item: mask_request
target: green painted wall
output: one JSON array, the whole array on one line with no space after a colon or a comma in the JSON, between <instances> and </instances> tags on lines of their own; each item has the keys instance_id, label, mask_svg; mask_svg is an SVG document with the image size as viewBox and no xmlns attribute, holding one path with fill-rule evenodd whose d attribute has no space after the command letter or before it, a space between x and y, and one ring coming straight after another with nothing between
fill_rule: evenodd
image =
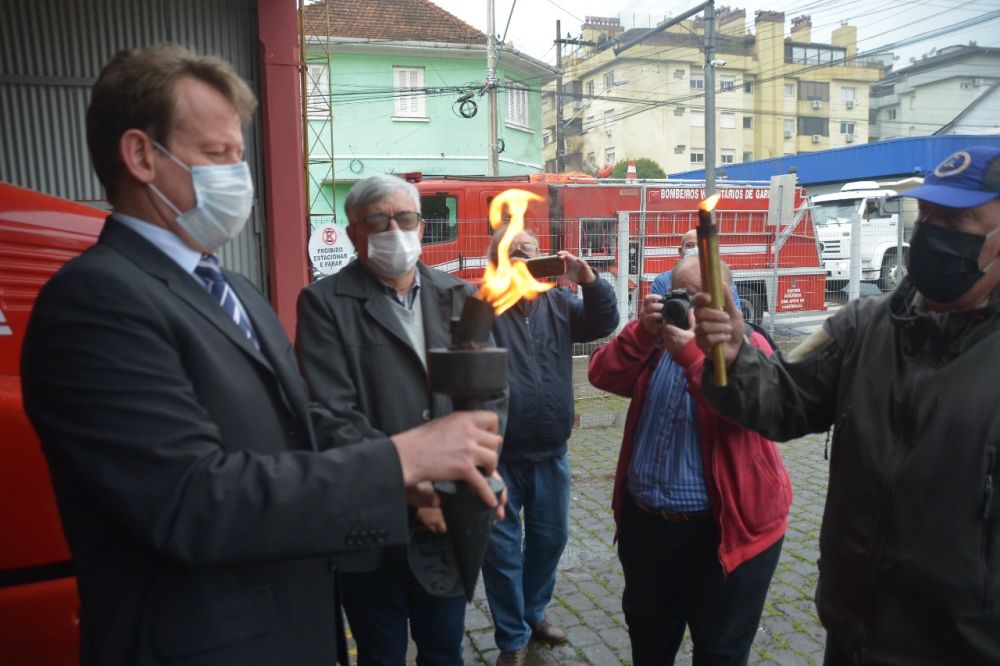
<instances>
[{"instance_id":1,"label":"green painted wall","mask_svg":"<svg viewBox=\"0 0 1000 666\"><path fill-rule=\"evenodd\" d=\"M460 94L455 88L477 89L485 77L485 59L443 57L438 50L431 56L340 53L334 47L330 60L330 91L333 107L333 129L323 120L310 120L308 124L310 209L313 227L330 221L334 208L337 212L337 223L346 224L341 204L354 181L378 173L421 171L426 174L485 175L488 169L488 112L486 95L473 97L479 108L476 116L468 120L459 116L456 101ZM500 157L500 175L521 175L543 171L540 96L539 90L544 83L504 66L502 56L498 70L501 88L498 93L498 134L505 144ZM424 67L426 120L394 119L393 67ZM509 80L527 86L529 130L506 124L506 92L502 86Z\"/></svg>"}]
</instances>

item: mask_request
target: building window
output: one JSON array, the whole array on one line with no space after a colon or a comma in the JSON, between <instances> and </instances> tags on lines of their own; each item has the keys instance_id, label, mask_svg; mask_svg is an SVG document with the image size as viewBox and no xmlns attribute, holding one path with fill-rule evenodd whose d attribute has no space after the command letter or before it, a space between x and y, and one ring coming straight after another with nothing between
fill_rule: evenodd
<instances>
[{"instance_id":1,"label":"building window","mask_svg":"<svg viewBox=\"0 0 1000 666\"><path fill-rule=\"evenodd\" d=\"M682 155L685 151L687 147L683 144L677 144L674 148L674 154Z\"/></svg>"},{"instance_id":2,"label":"building window","mask_svg":"<svg viewBox=\"0 0 1000 666\"><path fill-rule=\"evenodd\" d=\"M307 69L307 109L309 118L329 118L331 109L329 82L329 70L327 64L308 64Z\"/></svg>"},{"instance_id":3,"label":"building window","mask_svg":"<svg viewBox=\"0 0 1000 666\"><path fill-rule=\"evenodd\" d=\"M799 100L814 100L829 101L829 90L830 84L826 82L799 81Z\"/></svg>"},{"instance_id":4,"label":"building window","mask_svg":"<svg viewBox=\"0 0 1000 666\"><path fill-rule=\"evenodd\" d=\"M586 155L586 164L592 167L596 167L596 156L594 152L588 152Z\"/></svg>"},{"instance_id":5,"label":"building window","mask_svg":"<svg viewBox=\"0 0 1000 666\"><path fill-rule=\"evenodd\" d=\"M553 132L546 130L543 134L542 139L543 137L543 145L548 145L553 142Z\"/></svg>"},{"instance_id":6,"label":"building window","mask_svg":"<svg viewBox=\"0 0 1000 666\"><path fill-rule=\"evenodd\" d=\"M753 81L745 80L743 84L744 93L751 94L753 93Z\"/></svg>"},{"instance_id":7,"label":"building window","mask_svg":"<svg viewBox=\"0 0 1000 666\"><path fill-rule=\"evenodd\" d=\"M784 97L796 97L796 87L794 83L784 83Z\"/></svg>"},{"instance_id":8,"label":"building window","mask_svg":"<svg viewBox=\"0 0 1000 666\"><path fill-rule=\"evenodd\" d=\"M595 93L595 84L594 80L590 80L586 82L586 93L588 97L593 97Z\"/></svg>"},{"instance_id":9,"label":"building window","mask_svg":"<svg viewBox=\"0 0 1000 666\"><path fill-rule=\"evenodd\" d=\"M605 148L605 164L615 164L615 147Z\"/></svg>"},{"instance_id":10,"label":"building window","mask_svg":"<svg viewBox=\"0 0 1000 666\"><path fill-rule=\"evenodd\" d=\"M683 79L685 75L685 70L683 69L675 69L673 73L673 77L676 79Z\"/></svg>"},{"instance_id":11,"label":"building window","mask_svg":"<svg viewBox=\"0 0 1000 666\"><path fill-rule=\"evenodd\" d=\"M606 90L612 88L615 84L614 71L610 71L604 74L604 86Z\"/></svg>"},{"instance_id":12,"label":"building window","mask_svg":"<svg viewBox=\"0 0 1000 666\"><path fill-rule=\"evenodd\" d=\"M735 162L735 149L721 149L720 163L725 164L731 164Z\"/></svg>"},{"instance_id":13,"label":"building window","mask_svg":"<svg viewBox=\"0 0 1000 666\"><path fill-rule=\"evenodd\" d=\"M604 111L603 122L603 127L606 133L610 134L615 123L614 109L609 109Z\"/></svg>"},{"instance_id":14,"label":"building window","mask_svg":"<svg viewBox=\"0 0 1000 666\"><path fill-rule=\"evenodd\" d=\"M794 137L795 133L795 120L791 118L785 118L783 122L783 134L785 139L790 139Z\"/></svg>"},{"instance_id":15,"label":"building window","mask_svg":"<svg viewBox=\"0 0 1000 666\"><path fill-rule=\"evenodd\" d=\"M404 118L426 118L424 80L424 68L393 67L394 91L395 103L394 116Z\"/></svg>"},{"instance_id":16,"label":"building window","mask_svg":"<svg viewBox=\"0 0 1000 666\"><path fill-rule=\"evenodd\" d=\"M690 125L693 127L704 127L705 123L704 112L700 111L691 111L690 116Z\"/></svg>"},{"instance_id":17,"label":"building window","mask_svg":"<svg viewBox=\"0 0 1000 666\"><path fill-rule=\"evenodd\" d=\"M506 86L506 123L526 128L530 127L529 116L527 88L522 84L513 82L508 82Z\"/></svg>"},{"instance_id":18,"label":"building window","mask_svg":"<svg viewBox=\"0 0 1000 666\"><path fill-rule=\"evenodd\" d=\"M736 129L736 117L735 113L728 112L724 112L719 115L720 123L720 128L725 129Z\"/></svg>"},{"instance_id":19,"label":"building window","mask_svg":"<svg viewBox=\"0 0 1000 666\"><path fill-rule=\"evenodd\" d=\"M855 102L857 89L854 87L841 87L841 100L845 102Z\"/></svg>"},{"instance_id":20,"label":"building window","mask_svg":"<svg viewBox=\"0 0 1000 666\"><path fill-rule=\"evenodd\" d=\"M743 116L743 129L752 129L753 125L753 120L752 116Z\"/></svg>"},{"instance_id":21,"label":"building window","mask_svg":"<svg viewBox=\"0 0 1000 666\"><path fill-rule=\"evenodd\" d=\"M855 122L840 122L840 134L845 135L855 135Z\"/></svg>"},{"instance_id":22,"label":"building window","mask_svg":"<svg viewBox=\"0 0 1000 666\"><path fill-rule=\"evenodd\" d=\"M551 108L551 98L547 96L542 98L541 105L541 110L543 113L549 111Z\"/></svg>"},{"instance_id":23,"label":"building window","mask_svg":"<svg viewBox=\"0 0 1000 666\"><path fill-rule=\"evenodd\" d=\"M829 119L820 117L801 116L797 119L799 120L798 133L801 135L814 135L829 136Z\"/></svg>"},{"instance_id":24,"label":"building window","mask_svg":"<svg viewBox=\"0 0 1000 666\"><path fill-rule=\"evenodd\" d=\"M892 108L886 111L886 118L891 121L896 120L897 116L897 114L896 109Z\"/></svg>"},{"instance_id":25,"label":"building window","mask_svg":"<svg viewBox=\"0 0 1000 666\"><path fill-rule=\"evenodd\" d=\"M699 90L704 89L704 76L701 74L691 74L689 82L690 89L697 89Z\"/></svg>"},{"instance_id":26,"label":"building window","mask_svg":"<svg viewBox=\"0 0 1000 666\"><path fill-rule=\"evenodd\" d=\"M744 163L748 162L753 161L753 152L751 151L744 151L742 156L742 160Z\"/></svg>"},{"instance_id":27,"label":"building window","mask_svg":"<svg viewBox=\"0 0 1000 666\"><path fill-rule=\"evenodd\" d=\"M673 112L675 116L683 116L685 112L685 107L681 106L676 106L678 107L675 107Z\"/></svg>"},{"instance_id":28,"label":"building window","mask_svg":"<svg viewBox=\"0 0 1000 666\"><path fill-rule=\"evenodd\" d=\"M690 162L694 164L699 164L704 163L704 148L692 148L690 152Z\"/></svg>"},{"instance_id":29,"label":"building window","mask_svg":"<svg viewBox=\"0 0 1000 666\"><path fill-rule=\"evenodd\" d=\"M735 78L731 76L722 76L720 80L720 92L732 92L735 88Z\"/></svg>"},{"instance_id":30,"label":"building window","mask_svg":"<svg viewBox=\"0 0 1000 666\"><path fill-rule=\"evenodd\" d=\"M846 49L842 47L789 44L785 45L785 62L793 64L818 65L844 64L846 57Z\"/></svg>"}]
</instances>

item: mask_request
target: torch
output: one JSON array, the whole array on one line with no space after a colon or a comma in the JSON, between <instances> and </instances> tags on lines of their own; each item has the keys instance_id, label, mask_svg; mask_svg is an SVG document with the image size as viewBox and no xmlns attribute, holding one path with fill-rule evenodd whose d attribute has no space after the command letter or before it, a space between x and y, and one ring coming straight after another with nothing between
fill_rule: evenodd
<instances>
[{"instance_id":1,"label":"torch","mask_svg":"<svg viewBox=\"0 0 1000 666\"><path fill-rule=\"evenodd\" d=\"M724 309L725 301L724 287L721 271L717 227L714 220L713 212L721 195L715 193L699 204L699 224L697 231L698 252L702 284L702 288L711 296L711 304L713 308ZM715 385L722 387L727 386L727 377L725 361L725 349L723 343L718 343L712 347L712 356Z\"/></svg>"},{"instance_id":2,"label":"torch","mask_svg":"<svg viewBox=\"0 0 1000 666\"><path fill-rule=\"evenodd\" d=\"M523 228L523 218L529 202L541 197L523 190L507 190L494 197L490 210L490 224L496 230L502 225L502 210L506 207L511 220L498 245L496 264L488 264L479 293L466 299L459 319L453 322L451 345L446 349L428 350L428 373L431 390L449 396L456 410L486 409L489 402L502 396L507 387L507 350L488 346L494 318L523 298L532 299L553 285L535 281L523 262L510 263L509 250L512 240ZM416 548L411 548L410 560L415 576L432 595L453 596L460 582L467 599L471 601L494 521L495 509L484 504L470 486L463 482L439 482L434 484L448 528L451 549L435 549L433 536L418 539ZM488 478L491 489L499 498L504 486L498 479Z\"/></svg>"}]
</instances>

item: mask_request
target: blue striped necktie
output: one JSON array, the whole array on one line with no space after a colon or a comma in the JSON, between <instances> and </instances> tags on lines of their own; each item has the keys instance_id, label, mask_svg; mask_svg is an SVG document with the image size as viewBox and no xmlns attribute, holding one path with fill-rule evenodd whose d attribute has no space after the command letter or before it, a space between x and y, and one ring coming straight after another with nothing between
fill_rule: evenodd
<instances>
[{"instance_id":1,"label":"blue striped necktie","mask_svg":"<svg viewBox=\"0 0 1000 666\"><path fill-rule=\"evenodd\" d=\"M253 345L259 350L260 347L250 321L239 304L233 291L220 270L218 258L213 255L203 255L194 272L201 280L206 289L216 300Z\"/></svg>"}]
</instances>

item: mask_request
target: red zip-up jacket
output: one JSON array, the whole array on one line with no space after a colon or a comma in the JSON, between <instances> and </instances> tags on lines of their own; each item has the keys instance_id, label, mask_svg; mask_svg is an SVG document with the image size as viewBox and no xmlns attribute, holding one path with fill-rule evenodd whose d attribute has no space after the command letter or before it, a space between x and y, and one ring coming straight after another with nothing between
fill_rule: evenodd
<instances>
[{"instance_id":1,"label":"red zip-up jacket","mask_svg":"<svg viewBox=\"0 0 1000 666\"><path fill-rule=\"evenodd\" d=\"M718 557L726 574L776 543L784 535L792 495L790 479L774 442L715 413L708 405L701 392L701 376L705 358L693 339L672 357L685 370L689 392L695 399L697 425L706 485L711 507L721 535ZM648 384L655 368L666 349L657 345L658 339L647 332L638 319L627 325L618 336L594 351L589 364L589 380L595 387L632 399L628 412L615 479L612 504L617 527L620 523L626 477L633 451L633 438L646 401ZM749 338L752 345L770 355L772 351L761 334L753 332Z\"/></svg>"}]
</instances>

